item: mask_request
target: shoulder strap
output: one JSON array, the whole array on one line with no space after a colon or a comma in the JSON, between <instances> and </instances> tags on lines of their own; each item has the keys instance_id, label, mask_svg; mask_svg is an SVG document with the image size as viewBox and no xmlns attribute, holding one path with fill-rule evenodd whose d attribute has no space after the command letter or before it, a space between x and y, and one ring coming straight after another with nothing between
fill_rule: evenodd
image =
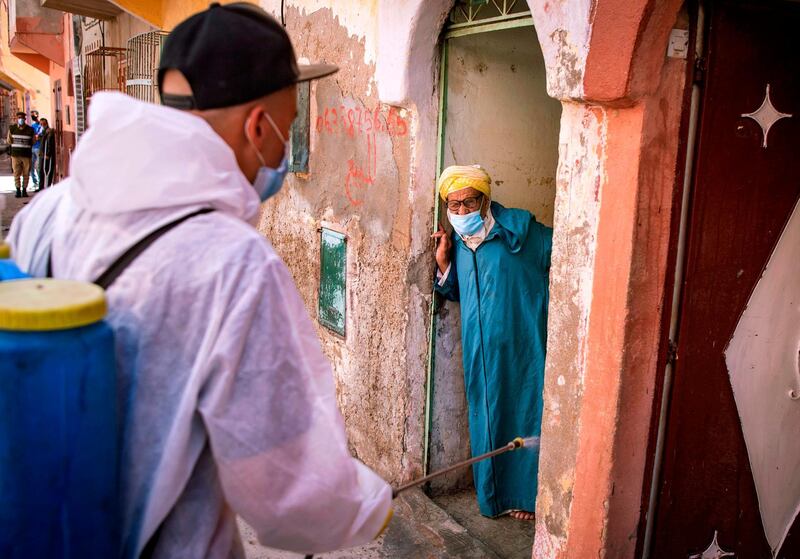
<instances>
[{"instance_id":1,"label":"shoulder strap","mask_svg":"<svg viewBox=\"0 0 800 559\"><path fill-rule=\"evenodd\" d=\"M186 215L164 225L151 233L139 241L119 257L94 283L102 288L107 290L134 260L151 245L162 236L185 221L197 216L209 213L215 210L209 208L204 208ZM46 277L52 278L52 246L51 252L48 257Z\"/></svg>"},{"instance_id":2,"label":"shoulder strap","mask_svg":"<svg viewBox=\"0 0 800 559\"><path fill-rule=\"evenodd\" d=\"M194 217L215 211L210 208L204 208L191 213L166 224L148 235L134 245L123 254L102 274L95 280L95 284L107 290L128 267L131 263L156 241L165 234L182 223Z\"/></svg>"}]
</instances>

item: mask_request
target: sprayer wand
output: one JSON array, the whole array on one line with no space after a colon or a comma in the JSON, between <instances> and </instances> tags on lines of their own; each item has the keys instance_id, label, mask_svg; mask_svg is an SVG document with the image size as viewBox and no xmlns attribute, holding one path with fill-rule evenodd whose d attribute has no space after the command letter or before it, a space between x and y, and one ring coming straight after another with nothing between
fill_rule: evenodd
<instances>
[{"instance_id":1,"label":"sprayer wand","mask_svg":"<svg viewBox=\"0 0 800 559\"><path fill-rule=\"evenodd\" d=\"M455 464L443 469L437 471L418 479L405 484L393 490L393 498L395 498L402 492L425 483L437 477L468 466L473 464L520 448L537 446L540 443L538 437L534 437L526 438L518 437L502 447L492 451Z\"/></svg>"},{"instance_id":2,"label":"sprayer wand","mask_svg":"<svg viewBox=\"0 0 800 559\"><path fill-rule=\"evenodd\" d=\"M481 461L515 450L522 448L532 448L539 445L539 437L529 437L527 438L517 437L502 447L495 450L455 464L393 489L392 498L396 498L399 494L407 490L425 483L437 477L468 466ZM312 559L314 555L306 555L306 559Z\"/></svg>"}]
</instances>

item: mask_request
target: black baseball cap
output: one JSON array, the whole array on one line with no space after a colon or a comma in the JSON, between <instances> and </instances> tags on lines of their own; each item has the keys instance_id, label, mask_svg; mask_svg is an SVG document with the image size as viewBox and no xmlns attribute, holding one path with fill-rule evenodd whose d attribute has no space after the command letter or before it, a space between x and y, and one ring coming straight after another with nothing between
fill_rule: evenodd
<instances>
[{"instance_id":1,"label":"black baseball cap","mask_svg":"<svg viewBox=\"0 0 800 559\"><path fill-rule=\"evenodd\" d=\"M168 36L162 51L158 73L159 91L164 105L184 110L202 110L234 106L254 100L294 84L330 75L338 71L338 66L328 64L298 65L290 39L282 25L258 6L240 2L223 5L214 3L206 10L192 16L178 25ZM190 84L193 95L163 94L162 87L164 73L170 69L179 70Z\"/></svg>"}]
</instances>

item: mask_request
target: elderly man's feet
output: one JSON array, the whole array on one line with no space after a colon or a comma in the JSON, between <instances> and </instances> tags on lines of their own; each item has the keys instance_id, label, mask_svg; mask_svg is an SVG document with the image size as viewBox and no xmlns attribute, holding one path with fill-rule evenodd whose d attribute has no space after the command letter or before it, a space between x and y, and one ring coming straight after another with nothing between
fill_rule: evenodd
<instances>
[{"instance_id":1,"label":"elderly man's feet","mask_svg":"<svg viewBox=\"0 0 800 559\"><path fill-rule=\"evenodd\" d=\"M513 511L508 514L513 518L524 521L533 521L535 518L535 513L526 511Z\"/></svg>"}]
</instances>

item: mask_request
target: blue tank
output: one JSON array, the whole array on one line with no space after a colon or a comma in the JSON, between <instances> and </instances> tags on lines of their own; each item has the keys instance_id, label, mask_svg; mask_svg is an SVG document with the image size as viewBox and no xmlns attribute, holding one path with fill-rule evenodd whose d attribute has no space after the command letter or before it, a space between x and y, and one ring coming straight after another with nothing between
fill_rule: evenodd
<instances>
[{"instance_id":1,"label":"blue tank","mask_svg":"<svg viewBox=\"0 0 800 559\"><path fill-rule=\"evenodd\" d=\"M7 259L0 259L0 281L19 279L23 279L29 277L17 267L13 260Z\"/></svg>"},{"instance_id":2,"label":"blue tank","mask_svg":"<svg viewBox=\"0 0 800 559\"><path fill-rule=\"evenodd\" d=\"M69 327L69 322L55 320L53 329L42 330L48 321L38 323L28 330L14 322L15 301L34 300L40 292L57 291L58 280L29 280L0 281L0 445L0 558L114 558L119 556L118 456L115 365L113 332L109 326L86 308L70 299L74 294L68 289L55 298L56 311L74 315L71 322L81 325ZM9 275L8 267L0 266L0 272Z\"/></svg>"}]
</instances>

